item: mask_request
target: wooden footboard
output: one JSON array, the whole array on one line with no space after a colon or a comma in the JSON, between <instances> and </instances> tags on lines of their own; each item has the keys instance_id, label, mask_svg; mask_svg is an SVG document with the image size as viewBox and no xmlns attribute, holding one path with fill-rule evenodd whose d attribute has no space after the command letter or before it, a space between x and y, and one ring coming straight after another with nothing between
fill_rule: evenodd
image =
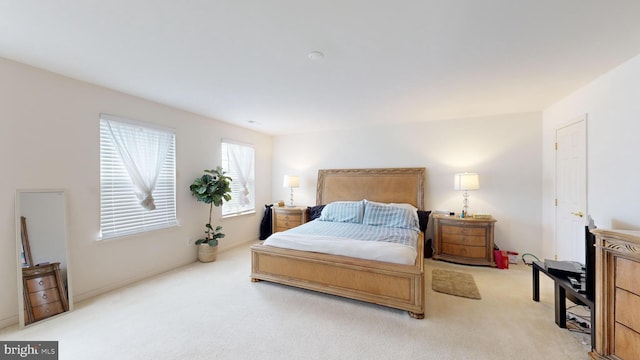
<instances>
[{"instance_id":1,"label":"wooden footboard","mask_svg":"<svg viewBox=\"0 0 640 360\"><path fill-rule=\"evenodd\" d=\"M258 244L251 247L252 261L252 281L264 280L377 304L408 311L411 316L418 319L424 318L425 310L423 237L420 236L416 262L412 265L405 265L333 255L279 248Z\"/></svg>"}]
</instances>

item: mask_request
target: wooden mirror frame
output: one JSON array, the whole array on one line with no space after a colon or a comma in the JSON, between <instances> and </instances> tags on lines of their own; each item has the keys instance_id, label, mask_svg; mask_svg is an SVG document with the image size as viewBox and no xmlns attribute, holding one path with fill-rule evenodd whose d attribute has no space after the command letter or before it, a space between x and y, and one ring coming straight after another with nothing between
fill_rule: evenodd
<instances>
[{"instance_id":1,"label":"wooden mirror frame","mask_svg":"<svg viewBox=\"0 0 640 360\"><path fill-rule=\"evenodd\" d=\"M20 216L20 227L22 247L20 257L21 261L24 256L24 263L20 263L25 264L29 267L35 265L33 262L31 252L28 236L26 220L25 216Z\"/></svg>"}]
</instances>

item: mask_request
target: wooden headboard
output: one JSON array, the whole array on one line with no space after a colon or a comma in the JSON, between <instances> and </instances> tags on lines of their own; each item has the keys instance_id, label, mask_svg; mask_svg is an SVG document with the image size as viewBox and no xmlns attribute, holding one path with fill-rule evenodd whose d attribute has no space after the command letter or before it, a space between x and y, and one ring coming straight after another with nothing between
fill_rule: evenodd
<instances>
[{"instance_id":1,"label":"wooden headboard","mask_svg":"<svg viewBox=\"0 0 640 360\"><path fill-rule=\"evenodd\" d=\"M317 194L316 201L317 205L327 204L333 201L346 200L360 200L365 199L373 201L389 203L409 203L420 209L424 209L425 168L373 168L371 169L322 169L318 171Z\"/></svg>"}]
</instances>

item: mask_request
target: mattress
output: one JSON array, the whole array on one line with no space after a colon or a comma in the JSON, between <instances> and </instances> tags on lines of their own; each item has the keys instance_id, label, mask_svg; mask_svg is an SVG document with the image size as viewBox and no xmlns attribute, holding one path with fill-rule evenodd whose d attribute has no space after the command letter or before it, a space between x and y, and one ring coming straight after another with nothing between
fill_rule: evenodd
<instances>
[{"instance_id":1,"label":"mattress","mask_svg":"<svg viewBox=\"0 0 640 360\"><path fill-rule=\"evenodd\" d=\"M415 263L417 252L418 231L409 229L351 223L333 222L314 220L283 232L275 233L265 240L264 245L290 249L338 255L400 264L411 265Z\"/></svg>"}]
</instances>

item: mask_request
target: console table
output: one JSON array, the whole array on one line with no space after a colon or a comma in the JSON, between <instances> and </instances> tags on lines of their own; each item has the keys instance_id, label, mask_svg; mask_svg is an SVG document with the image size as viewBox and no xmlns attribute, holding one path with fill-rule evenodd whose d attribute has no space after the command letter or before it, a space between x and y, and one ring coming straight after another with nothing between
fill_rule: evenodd
<instances>
[{"instance_id":1,"label":"console table","mask_svg":"<svg viewBox=\"0 0 640 360\"><path fill-rule=\"evenodd\" d=\"M594 313L594 301L590 300L585 294L581 293L574 288L572 286L568 279L563 277L559 277L549 273L544 262L536 261L532 265L532 271L533 301L539 302L539 273L542 272L554 281L555 323L562 328L566 328L566 298L577 304L587 306L589 309L591 325L591 347L593 350L595 343L596 327Z\"/></svg>"}]
</instances>

